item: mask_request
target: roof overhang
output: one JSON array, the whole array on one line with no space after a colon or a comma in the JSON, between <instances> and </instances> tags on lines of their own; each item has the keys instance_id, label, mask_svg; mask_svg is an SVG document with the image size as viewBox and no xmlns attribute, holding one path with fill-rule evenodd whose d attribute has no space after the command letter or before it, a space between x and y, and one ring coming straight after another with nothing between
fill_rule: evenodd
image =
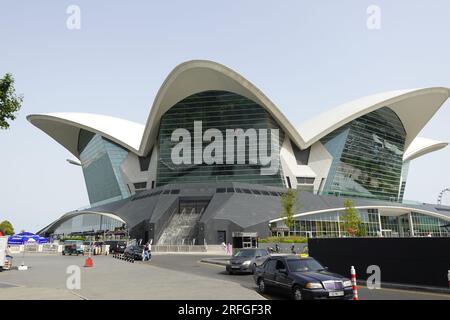
<instances>
[{"instance_id":1,"label":"roof overhang","mask_svg":"<svg viewBox=\"0 0 450 320\"><path fill-rule=\"evenodd\" d=\"M413 160L426 154L440 150L448 146L448 143L420 137L416 137L411 144L404 154L403 160L404 162Z\"/></svg>"},{"instance_id":2,"label":"roof overhang","mask_svg":"<svg viewBox=\"0 0 450 320\"><path fill-rule=\"evenodd\" d=\"M406 132L405 149L409 148L408 147L447 99L450 95L450 89L441 87L393 91L378 94L358 99L345 104L330 110L303 124L299 127L299 131L306 142L304 147L308 147L335 130L358 118L383 107L388 107L396 113L402 122Z\"/></svg>"},{"instance_id":3,"label":"roof overhang","mask_svg":"<svg viewBox=\"0 0 450 320\"><path fill-rule=\"evenodd\" d=\"M439 218L446 221L450 221L450 217L448 216L431 211L417 208L404 207L397 205L390 206L382 205L373 205L371 206L355 206L354 208L358 210L373 209L377 209L381 211L381 212L385 211L386 215L393 216L398 216L408 212L415 212L426 215L434 217ZM317 214L333 212L342 212L347 209L344 207L340 207L338 208L331 208L320 210L306 212L300 213L293 215L293 218L300 218L305 216L309 216ZM282 221L286 219L286 217L271 220L270 223Z\"/></svg>"},{"instance_id":4,"label":"roof overhang","mask_svg":"<svg viewBox=\"0 0 450 320\"><path fill-rule=\"evenodd\" d=\"M99 134L115 142L125 148L133 152L138 153L139 147L144 129L143 125L123 119L103 115L82 113L55 113L53 114L33 114L27 116L27 120L46 133L64 147L76 157L79 158L78 149L78 140L80 128L97 134Z\"/></svg>"}]
</instances>

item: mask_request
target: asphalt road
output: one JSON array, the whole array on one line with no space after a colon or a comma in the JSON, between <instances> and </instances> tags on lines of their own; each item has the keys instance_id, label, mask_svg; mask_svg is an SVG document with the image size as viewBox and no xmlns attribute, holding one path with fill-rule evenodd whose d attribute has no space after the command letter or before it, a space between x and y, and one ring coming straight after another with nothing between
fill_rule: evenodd
<instances>
[{"instance_id":1,"label":"asphalt road","mask_svg":"<svg viewBox=\"0 0 450 320\"><path fill-rule=\"evenodd\" d=\"M172 270L205 277L227 281L235 282L246 288L250 288L256 290L256 286L251 275L228 275L225 270L225 267L201 262L199 261L205 256L199 255L168 255L158 254L152 257L151 265ZM378 290L370 290L362 286L358 286L359 300L450 300L450 295L433 293L383 288ZM289 298L273 294L264 296L269 299L284 299Z\"/></svg>"}]
</instances>

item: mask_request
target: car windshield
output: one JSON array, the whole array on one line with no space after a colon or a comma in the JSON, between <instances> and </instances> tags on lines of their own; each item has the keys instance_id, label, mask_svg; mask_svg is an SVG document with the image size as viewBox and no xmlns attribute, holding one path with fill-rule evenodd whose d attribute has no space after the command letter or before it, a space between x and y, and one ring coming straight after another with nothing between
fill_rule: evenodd
<instances>
[{"instance_id":1,"label":"car windshield","mask_svg":"<svg viewBox=\"0 0 450 320\"><path fill-rule=\"evenodd\" d=\"M234 256L235 257L251 257L255 256L255 250L240 250L242 251L238 251Z\"/></svg>"},{"instance_id":2,"label":"car windshield","mask_svg":"<svg viewBox=\"0 0 450 320\"><path fill-rule=\"evenodd\" d=\"M288 265L291 272L298 272L317 271L324 270L324 268L320 263L313 259L290 259L292 260L288 260Z\"/></svg>"}]
</instances>

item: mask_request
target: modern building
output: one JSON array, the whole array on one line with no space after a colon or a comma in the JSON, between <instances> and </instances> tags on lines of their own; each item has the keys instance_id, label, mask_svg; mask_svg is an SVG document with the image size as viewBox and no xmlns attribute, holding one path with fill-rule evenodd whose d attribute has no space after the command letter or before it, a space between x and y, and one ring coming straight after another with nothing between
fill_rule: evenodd
<instances>
[{"instance_id":1,"label":"modern building","mask_svg":"<svg viewBox=\"0 0 450 320\"><path fill-rule=\"evenodd\" d=\"M37 114L27 116L28 120L63 146L77 159L69 162L81 166L90 202L89 207L69 212L39 232L44 235L107 230L125 226L133 237L160 244L201 243L215 244L230 240L233 231L256 231L261 237L287 231L281 215L280 197L289 187L299 192L295 226L291 231L301 236L320 237L346 236L340 218L344 209L344 199L351 199L362 217L370 236L450 236L445 226L450 222L450 207L403 201L411 160L445 147L449 144L417 136L450 95L450 89L437 87L386 92L362 98L337 107L297 127L257 88L233 70L214 62L197 60L182 63L170 73L157 94L145 125L104 115L73 113ZM180 148L181 141L193 149Z\"/></svg>"}]
</instances>

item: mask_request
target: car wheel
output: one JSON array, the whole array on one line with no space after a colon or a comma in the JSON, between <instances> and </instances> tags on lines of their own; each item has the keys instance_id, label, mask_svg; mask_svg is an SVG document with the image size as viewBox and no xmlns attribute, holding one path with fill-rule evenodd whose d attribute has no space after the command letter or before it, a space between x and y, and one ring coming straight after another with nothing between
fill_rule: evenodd
<instances>
[{"instance_id":1,"label":"car wheel","mask_svg":"<svg viewBox=\"0 0 450 320\"><path fill-rule=\"evenodd\" d=\"M264 279L260 278L262 279L259 279L258 284L258 289L261 294L267 293L266 292L267 290L266 285Z\"/></svg>"},{"instance_id":2,"label":"car wheel","mask_svg":"<svg viewBox=\"0 0 450 320\"><path fill-rule=\"evenodd\" d=\"M296 300L302 300L303 298L301 287L297 286L296 285L293 289L293 299Z\"/></svg>"}]
</instances>

